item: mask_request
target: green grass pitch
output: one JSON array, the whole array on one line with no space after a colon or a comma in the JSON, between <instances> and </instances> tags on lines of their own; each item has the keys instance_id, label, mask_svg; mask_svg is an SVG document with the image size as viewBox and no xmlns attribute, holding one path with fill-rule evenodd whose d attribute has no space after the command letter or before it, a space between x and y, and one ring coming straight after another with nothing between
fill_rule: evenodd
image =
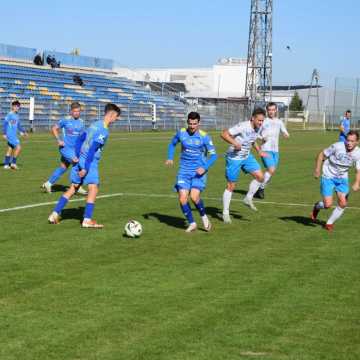
<instances>
[{"instance_id":1,"label":"green grass pitch","mask_svg":"<svg viewBox=\"0 0 360 360\"><path fill-rule=\"evenodd\" d=\"M211 234L200 230L192 234L184 234L184 221L172 189L177 170L164 167L170 133L111 133L101 164L101 195L119 193L125 195L100 199L96 203L95 218L106 226L100 231L81 229L79 224L85 202L69 203L63 214L64 220L56 227L46 223L53 204L0 213L0 360L7 360L76 360L198 360L256 359L275 360L291 359L298 360L351 360L360 358L360 208L360 194L350 194L350 204L355 209L348 209L330 234L308 220L311 205L319 198L319 182L312 177L314 159L318 151L336 141L337 133L315 132L294 132L289 140L281 142L281 161L279 170L266 191L266 203L257 202L258 214L246 208L239 201L248 187L250 177L242 174L232 205L233 225L224 225L219 218L224 187L224 160L221 156L210 171L205 203L213 225ZM0 209L56 201L69 180L66 174L53 194L41 193L40 186L59 162L55 142L46 134L36 134L23 142L23 153L19 161L20 172L0 170ZM144 231L142 237L135 240L122 237L124 224L131 218L141 221ZM214 132L213 137L219 154L223 154L226 146ZM323 211L319 219L325 221L330 213Z\"/></svg>"}]
</instances>

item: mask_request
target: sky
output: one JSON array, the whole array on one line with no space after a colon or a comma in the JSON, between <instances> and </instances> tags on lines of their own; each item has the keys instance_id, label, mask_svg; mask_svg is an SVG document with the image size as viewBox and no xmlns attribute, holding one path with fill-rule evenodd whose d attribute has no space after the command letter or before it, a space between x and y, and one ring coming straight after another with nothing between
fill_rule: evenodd
<instances>
[{"instance_id":1,"label":"sky","mask_svg":"<svg viewBox=\"0 0 360 360\"><path fill-rule=\"evenodd\" d=\"M246 58L250 7L250 0L184 0L180 1L158 0L117 1L113 0L92 1L78 0L47 1L39 0L17 0L16 6L10 1L2 1L0 9L0 39L1 43L68 52L75 48L80 48L81 54L114 59L117 63L131 68L142 67L207 67L213 65L220 57L237 57ZM309 83L313 69L318 68L322 84L326 85L331 84L336 76L347 77L360 77L359 59L360 55L359 36L360 0L274 0L273 37L273 84ZM291 46L291 51L286 50L286 46Z\"/></svg>"}]
</instances>

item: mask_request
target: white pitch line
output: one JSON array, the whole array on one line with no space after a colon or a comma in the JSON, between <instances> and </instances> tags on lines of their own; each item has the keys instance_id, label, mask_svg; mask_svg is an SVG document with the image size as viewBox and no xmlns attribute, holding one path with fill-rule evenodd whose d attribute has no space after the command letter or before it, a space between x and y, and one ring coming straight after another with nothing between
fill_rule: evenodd
<instances>
[{"instance_id":1,"label":"white pitch line","mask_svg":"<svg viewBox=\"0 0 360 360\"><path fill-rule=\"evenodd\" d=\"M160 198L172 198L176 199L177 197L176 195L158 194L134 193L115 193L111 194L108 194L97 196L97 199L103 199L117 197L137 197ZM10 212L32 208L47 206L57 204L57 201L50 201L41 203L31 204L10 208L0 209L0 213ZM313 204L295 203L290 203L276 202L259 200L254 202L258 204L271 205L279 206L296 207L313 207ZM216 201L221 202L221 198L211 197L201 197L205 200ZM72 199L68 202L81 202L86 200L86 197L80 198ZM346 209L356 210L360 210L360 207L349 207ZM232 201L238 202L242 202L242 199L233 199Z\"/></svg>"}]
</instances>

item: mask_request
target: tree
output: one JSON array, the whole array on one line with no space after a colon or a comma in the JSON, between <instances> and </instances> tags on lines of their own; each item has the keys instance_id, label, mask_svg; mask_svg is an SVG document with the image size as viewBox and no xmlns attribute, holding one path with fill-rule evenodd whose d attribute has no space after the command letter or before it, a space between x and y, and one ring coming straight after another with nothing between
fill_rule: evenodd
<instances>
[{"instance_id":1,"label":"tree","mask_svg":"<svg viewBox=\"0 0 360 360\"><path fill-rule=\"evenodd\" d=\"M304 109L303 102L299 95L297 91L295 91L294 95L292 98L291 102L289 106L289 110L292 111L303 111Z\"/></svg>"}]
</instances>

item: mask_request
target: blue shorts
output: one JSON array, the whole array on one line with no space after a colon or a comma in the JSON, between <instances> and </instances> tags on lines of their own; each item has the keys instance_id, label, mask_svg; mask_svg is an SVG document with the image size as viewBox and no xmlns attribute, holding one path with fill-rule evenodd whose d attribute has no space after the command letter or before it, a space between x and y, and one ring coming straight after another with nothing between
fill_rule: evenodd
<instances>
[{"instance_id":1,"label":"blue shorts","mask_svg":"<svg viewBox=\"0 0 360 360\"><path fill-rule=\"evenodd\" d=\"M9 139L7 143L9 147L12 147L10 148L14 149L18 146L20 145L20 140L18 139Z\"/></svg>"},{"instance_id":2,"label":"blue shorts","mask_svg":"<svg viewBox=\"0 0 360 360\"><path fill-rule=\"evenodd\" d=\"M61 156L60 161L68 165L70 165L73 163L73 159L75 156L75 150L71 148L63 147L59 147L59 151Z\"/></svg>"},{"instance_id":3,"label":"blue shorts","mask_svg":"<svg viewBox=\"0 0 360 360\"><path fill-rule=\"evenodd\" d=\"M226 168L225 175L227 180L231 182L236 182L240 176L240 172L241 170L246 173L252 173L261 169L260 165L252 154L248 154L250 155L246 158L248 159L240 160L232 159L228 157L226 157Z\"/></svg>"},{"instance_id":4,"label":"blue shorts","mask_svg":"<svg viewBox=\"0 0 360 360\"><path fill-rule=\"evenodd\" d=\"M321 179L321 184L320 188L322 196L325 197L333 196L334 191L348 195L349 191L349 182L347 178L326 178L322 176Z\"/></svg>"},{"instance_id":5,"label":"blue shorts","mask_svg":"<svg viewBox=\"0 0 360 360\"><path fill-rule=\"evenodd\" d=\"M177 176L176 181L176 183L174 187L176 191L185 190L197 189L201 191L201 192L205 190L207 181L207 173L203 174L205 175L200 176L194 172L182 172L180 171Z\"/></svg>"},{"instance_id":6,"label":"blue shorts","mask_svg":"<svg viewBox=\"0 0 360 360\"><path fill-rule=\"evenodd\" d=\"M99 185L99 181L98 164L93 162L90 166L90 167L88 172L84 178L81 178L78 174L81 168L78 164L72 167L70 175L70 179L71 183L76 184L85 184L83 185L94 184Z\"/></svg>"},{"instance_id":7,"label":"blue shorts","mask_svg":"<svg viewBox=\"0 0 360 360\"><path fill-rule=\"evenodd\" d=\"M265 168L267 169L272 168L277 168L279 161L279 154L278 152L268 151L263 151L269 156L267 157L261 157L263 163Z\"/></svg>"}]
</instances>

